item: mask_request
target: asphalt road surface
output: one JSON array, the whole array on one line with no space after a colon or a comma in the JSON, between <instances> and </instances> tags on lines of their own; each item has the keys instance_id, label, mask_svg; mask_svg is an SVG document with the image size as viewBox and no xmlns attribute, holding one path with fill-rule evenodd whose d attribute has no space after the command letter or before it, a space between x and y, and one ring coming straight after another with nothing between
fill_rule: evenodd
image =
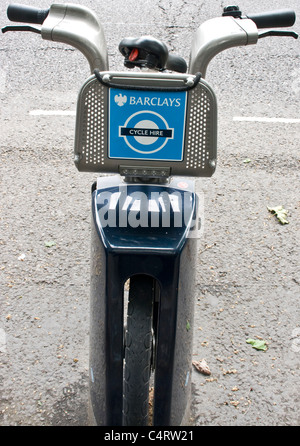
<instances>
[{"instance_id":1,"label":"asphalt road surface","mask_svg":"<svg viewBox=\"0 0 300 446\"><path fill-rule=\"evenodd\" d=\"M300 330L299 303L300 294L299 247L300 200L299 195L299 144L300 42L290 38L262 38L257 45L232 49L220 54L211 62L206 78L217 94L219 107L218 166L213 178L198 180L197 187L204 200L204 232L199 244L195 301L194 360L205 359L211 371L209 377L192 370L193 394L191 424L202 426L257 425L299 425L300 404L299 400ZM73 48L47 41L32 33L7 33L0 36L0 207L0 425L87 425L88 396L90 187L96 176L77 172L73 163L74 115L78 90L89 74L89 67L83 56ZM79 3L96 10L105 30L111 69L123 69L117 46L122 37L151 34L165 42L170 50L181 55L188 61L191 41L198 26L207 19L221 15L225 2L218 0L163 0L94 2L83 0ZM238 5L244 13L290 8L295 10L299 18L293 30L300 32L300 6L298 0L260 0L239 0ZM282 225L266 208L281 205L288 211L288 224ZM245 341L250 339L266 341L267 351L258 351ZM8 1L0 0L0 26L8 24L5 13ZM49 6L46 0L32 0L31 5L43 8ZM36 110L71 112L64 114L45 115Z\"/></svg>"}]
</instances>

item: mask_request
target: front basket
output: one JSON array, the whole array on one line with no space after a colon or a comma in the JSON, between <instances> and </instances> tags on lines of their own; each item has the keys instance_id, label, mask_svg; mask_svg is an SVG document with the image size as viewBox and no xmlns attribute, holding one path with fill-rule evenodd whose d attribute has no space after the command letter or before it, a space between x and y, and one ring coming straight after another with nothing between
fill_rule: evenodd
<instances>
[{"instance_id":1,"label":"front basket","mask_svg":"<svg viewBox=\"0 0 300 446\"><path fill-rule=\"evenodd\" d=\"M203 80L191 75L145 73L119 73L105 72L90 76L80 90L77 107L75 143L74 153L76 165L79 171L106 173L119 173L126 176L166 178L172 175L208 177L212 175L216 166L217 124L217 108L215 95L210 86Z\"/></svg>"}]
</instances>

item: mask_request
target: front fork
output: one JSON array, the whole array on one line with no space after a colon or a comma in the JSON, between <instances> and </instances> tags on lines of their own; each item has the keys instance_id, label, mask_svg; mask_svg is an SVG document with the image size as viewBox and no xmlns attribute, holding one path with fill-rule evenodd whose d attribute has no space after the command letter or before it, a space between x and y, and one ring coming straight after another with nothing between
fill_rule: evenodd
<instances>
[{"instance_id":1,"label":"front fork","mask_svg":"<svg viewBox=\"0 0 300 446\"><path fill-rule=\"evenodd\" d=\"M179 425L186 421L191 385L191 365L194 298L194 277L196 253L196 242L199 231L199 222L197 212L198 202L193 182L180 178L175 178L167 185L137 184L127 184L121 181L119 176L99 178L92 194L91 277L90 367L90 395L93 414L98 425L122 425L123 376L124 344L123 336L124 318L124 284L134 274L148 274L156 280L160 290L156 343L154 394L154 425Z\"/></svg>"}]
</instances>

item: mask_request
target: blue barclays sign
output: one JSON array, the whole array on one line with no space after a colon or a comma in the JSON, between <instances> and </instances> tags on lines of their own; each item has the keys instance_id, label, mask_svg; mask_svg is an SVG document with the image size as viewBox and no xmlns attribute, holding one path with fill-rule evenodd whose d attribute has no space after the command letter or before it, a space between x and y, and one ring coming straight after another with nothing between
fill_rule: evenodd
<instances>
[{"instance_id":1,"label":"blue barclays sign","mask_svg":"<svg viewBox=\"0 0 300 446\"><path fill-rule=\"evenodd\" d=\"M109 100L109 123L108 154L109 158L124 159L149 160L182 161L183 157L186 111L187 92L148 91L115 89L110 89Z\"/></svg>"}]
</instances>

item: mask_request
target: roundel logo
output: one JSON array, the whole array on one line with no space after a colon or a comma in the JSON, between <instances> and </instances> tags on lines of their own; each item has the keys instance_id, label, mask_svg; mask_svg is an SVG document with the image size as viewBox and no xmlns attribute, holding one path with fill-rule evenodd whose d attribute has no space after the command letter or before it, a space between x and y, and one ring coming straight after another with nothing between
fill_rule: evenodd
<instances>
[{"instance_id":1,"label":"roundel logo","mask_svg":"<svg viewBox=\"0 0 300 446\"><path fill-rule=\"evenodd\" d=\"M169 139L173 139L174 129L170 128L165 118L158 113L153 111L143 110L130 115L123 126L119 126L119 136L123 137L128 147L137 152L144 154L151 154L160 151L165 146Z\"/></svg>"}]
</instances>

